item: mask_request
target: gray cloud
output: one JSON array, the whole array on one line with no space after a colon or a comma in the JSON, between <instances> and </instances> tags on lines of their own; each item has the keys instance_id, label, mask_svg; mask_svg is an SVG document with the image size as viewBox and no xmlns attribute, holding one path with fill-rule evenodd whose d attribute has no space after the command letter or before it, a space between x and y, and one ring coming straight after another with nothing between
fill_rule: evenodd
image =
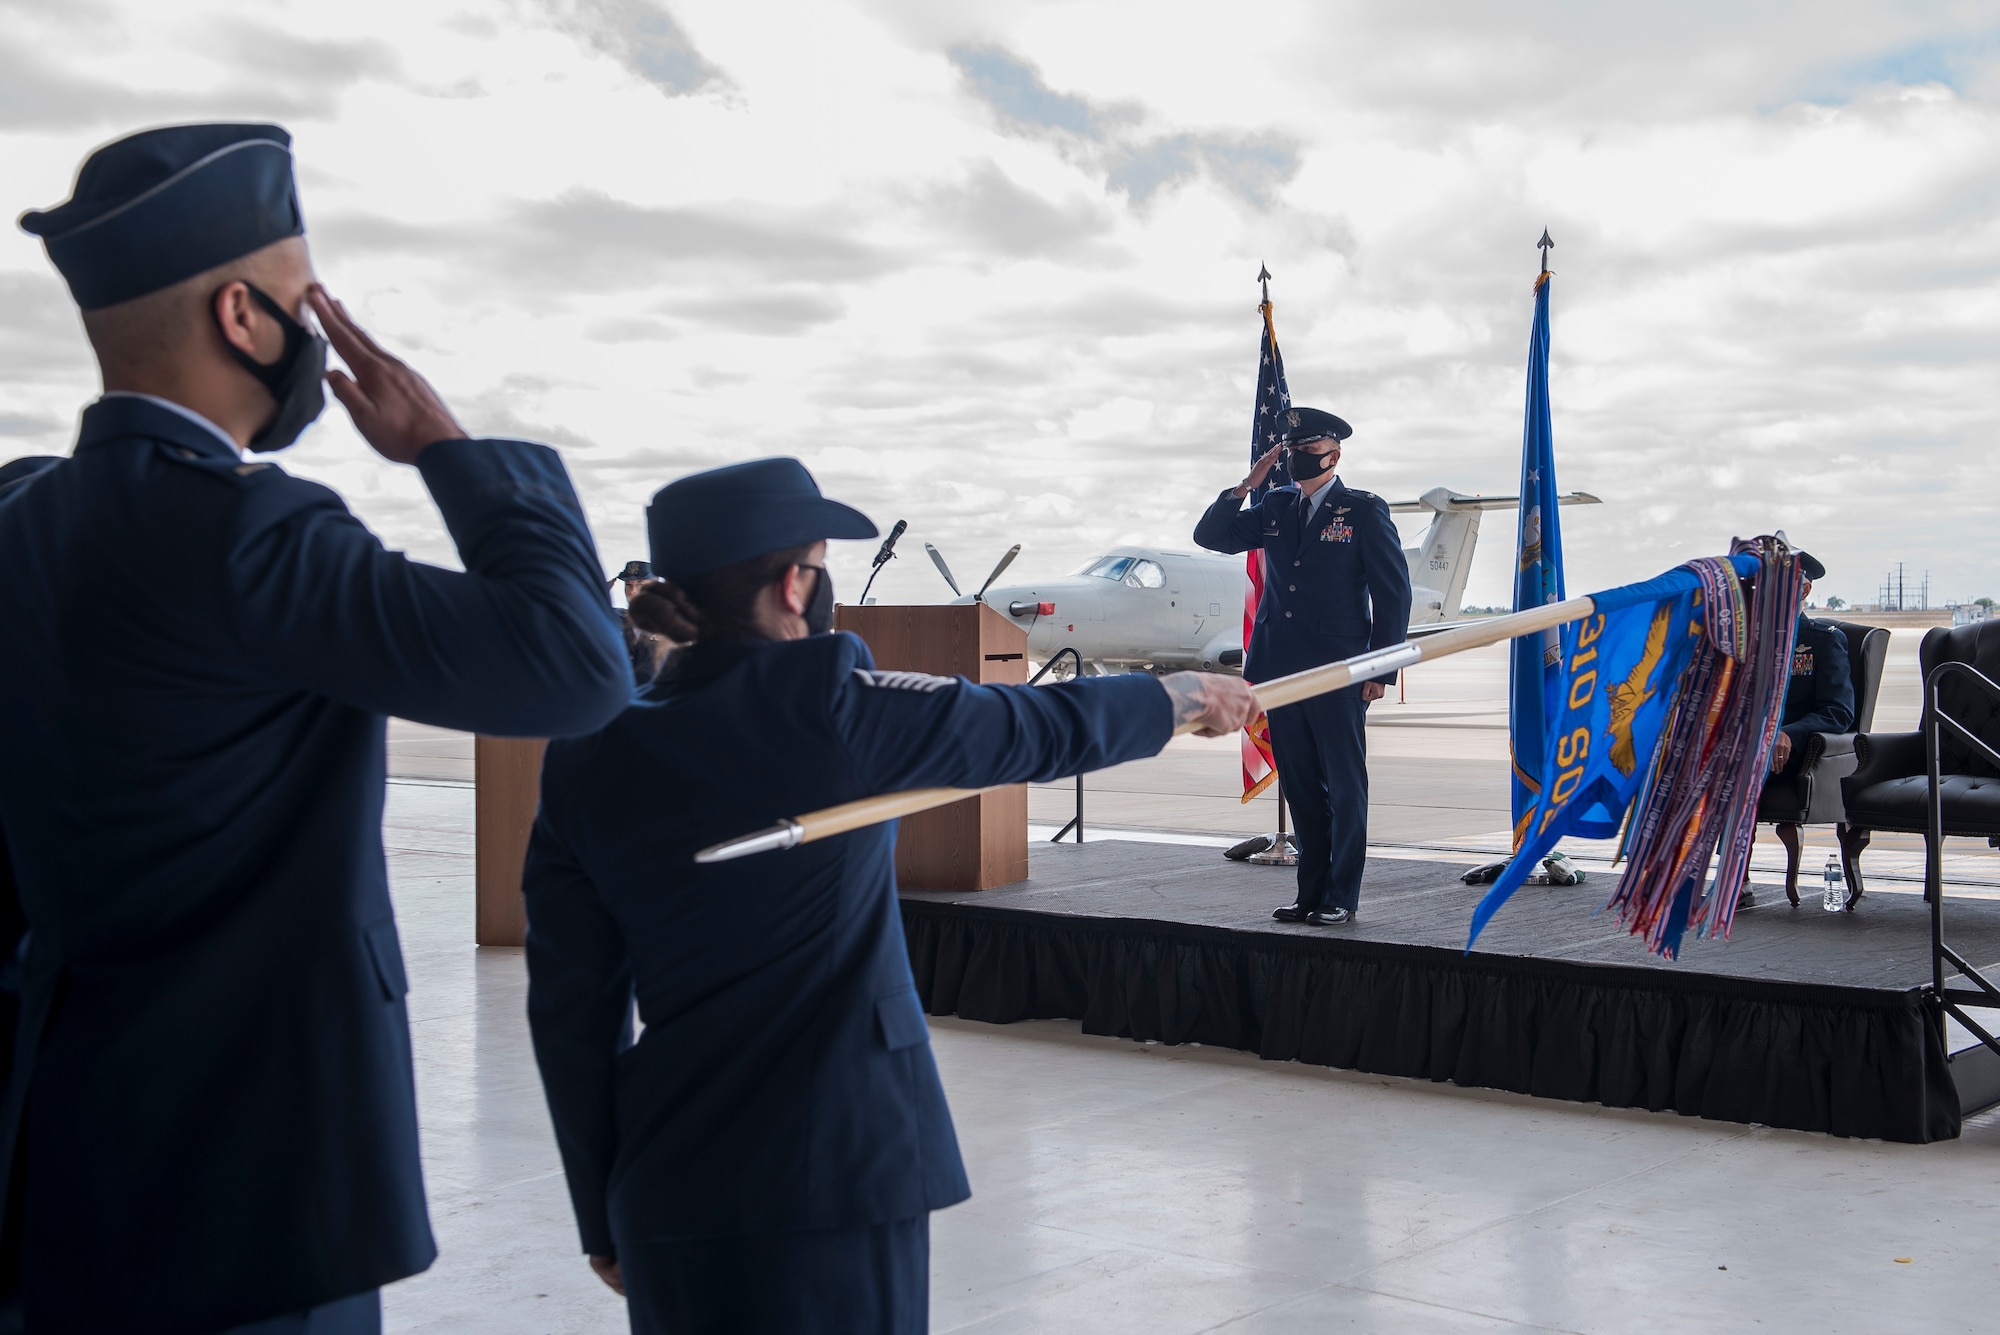
<instances>
[{"instance_id":1,"label":"gray cloud","mask_svg":"<svg viewBox=\"0 0 2000 1335\"><path fill-rule=\"evenodd\" d=\"M626 292L696 269L716 283L837 282L874 277L895 266L880 250L850 237L830 221L776 211L759 205L667 207L640 206L593 190L572 189L552 200L517 202L497 217L456 225L409 224L376 215L341 213L313 220L315 241L361 253L405 253L455 262L481 281L518 290Z\"/></svg>"},{"instance_id":2,"label":"gray cloud","mask_svg":"<svg viewBox=\"0 0 2000 1335\"><path fill-rule=\"evenodd\" d=\"M90 371L94 365L74 305L60 280L51 272L0 272L0 353L0 383L24 383Z\"/></svg>"},{"instance_id":3,"label":"gray cloud","mask_svg":"<svg viewBox=\"0 0 2000 1335\"><path fill-rule=\"evenodd\" d=\"M1357 107L1413 136L1458 135L1503 121L1537 126L1678 119L1721 112L1768 111L1799 100L1841 104L1872 87L1940 81L1966 92L1993 94L2000 63L1991 8L1958 0L1919 0L1889 5L1866 0L1821 0L1808 9L1790 4L1743 4L1735 0L1690 0L1671 6L1581 5L1569 0L1522 0L1499 6L1480 0L1412 0L1391 6L1356 0L1331 0L1276 53L1270 76L1312 102L1320 89L1330 113Z\"/></svg>"},{"instance_id":4,"label":"gray cloud","mask_svg":"<svg viewBox=\"0 0 2000 1335\"><path fill-rule=\"evenodd\" d=\"M65 424L58 419L44 416L0 411L0 437L15 437L36 438L52 434L63 429Z\"/></svg>"},{"instance_id":5,"label":"gray cloud","mask_svg":"<svg viewBox=\"0 0 2000 1335\"><path fill-rule=\"evenodd\" d=\"M964 179L932 187L921 195L928 221L981 253L1014 258L1113 259L1115 253L1101 243L1112 228L1112 220L1101 206L1085 199L1055 204L1018 185L989 160L975 165Z\"/></svg>"},{"instance_id":6,"label":"gray cloud","mask_svg":"<svg viewBox=\"0 0 2000 1335\"><path fill-rule=\"evenodd\" d=\"M677 20L663 6L644 0L547 0L545 7L557 27L614 60L670 97L724 91L732 87L727 75L701 55Z\"/></svg>"},{"instance_id":7,"label":"gray cloud","mask_svg":"<svg viewBox=\"0 0 2000 1335\"><path fill-rule=\"evenodd\" d=\"M348 41L302 38L259 22L233 21L213 28L214 44L246 76L260 77L297 93L302 85L316 91L309 95L319 99L366 79L397 80L403 71L394 51L381 40L365 39Z\"/></svg>"},{"instance_id":8,"label":"gray cloud","mask_svg":"<svg viewBox=\"0 0 2000 1335\"><path fill-rule=\"evenodd\" d=\"M739 292L721 291L709 296L675 299L661 304L660 310L689 320L697 328L715 328L750 334L771 335L798 334L842 318L847 309L836 293L817 288L798 287L767 289L748 288Z\"/></svg>"},{"instance_id":9,"label":"gray cloud","mask_svg":"<svg viewBox=\"0 0 2000 1335\"><path fill-rule=\"evenodd\" d=\"M536 413L536 405L551 386L546 380L528 375L509 375L483 392L463 398L460 417L474 434L529 440L550 444L581 453L593 452L597 444L587 436L544 419Z\"/></svg>"},{"instance_id":10,"label":"gray cloud","mask_svg":"<svg viewBox=\"0 0 2000 1335\"><path fill-rule=\"evenodd\" d=\"M1000 46L961 43L947 53L970 89L1014 132L1055 142L1101 171L1109 187L1142 204L1160 191L1204 175L1259 208L1269 208L1275 191L1299 170L1299 145L1283 135L1183 131L1163 134L1147 132L1144 109L1124 104L1100 104L1083 97L1051 90L1032 65Z\"/></svg>"},{"instance_id":11,"label":"gray cloud","mask_svg":"<svg viewBox=\"0 0 2000 1335\"><path fill-rule=\"evenodd\" d=\"M400 69L388 46L373 40L342 41L299 38L258 22L238 21L213 25L200 53L224 66L212 93L198 94L152 90L81 73L50 57L50 50L117 50L130 42L100 9L85 7L76 11L42 10L33 25L16 25L0 42L0 128L44 130L76 129L203 117L250 117L280 120L323 119L336 113L341 95L364 80L396 78Z\"/></svg>"}]
</instances>

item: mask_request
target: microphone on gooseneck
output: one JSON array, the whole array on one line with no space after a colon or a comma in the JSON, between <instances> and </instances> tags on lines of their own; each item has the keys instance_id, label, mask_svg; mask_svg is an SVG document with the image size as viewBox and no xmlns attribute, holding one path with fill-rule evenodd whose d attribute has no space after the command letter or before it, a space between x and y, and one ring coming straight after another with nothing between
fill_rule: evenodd
<instances>
[{"instance_id":1,"label":"microphone on gooseneck","mask_svg":"<svg viewBox=\"0 0 2000 1335\"><path fill-rule=\"evenodd\" d=\"M895 557L894 546L907 528L907 521L898 519L873 559L871 573L862 591L861 603L865 606L868 602L868 594L875 578L888 561Z\"/></svg>"},{"instance_id":2,"label":"microphone on gooseneck","mask_svg":"<svg viewBox=\"0 0 2000 1335\"><path fill-rule=\"evenodd\" d=\"M885 539L874 558L872 564L875 568L879 568L895 555L893 548L907 528L907 521L899 519Z\"/></svg>"}]
</instances>

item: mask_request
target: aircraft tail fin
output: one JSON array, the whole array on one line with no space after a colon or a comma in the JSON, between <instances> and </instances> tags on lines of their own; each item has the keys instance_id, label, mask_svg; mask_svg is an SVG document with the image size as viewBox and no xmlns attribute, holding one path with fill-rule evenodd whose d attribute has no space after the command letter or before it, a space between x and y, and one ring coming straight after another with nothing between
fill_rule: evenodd
<instances>
[{"instance_id":1,"label":"aircraft tail fin","mask_svg":"<svg viewBox=\"0 0 2000 1335\"><path fill-rule=\"evenodd\" d=\"M1430 490L1417 502L1391 508L1429 512L1432 519L1417 547L1405 550L1413 593L1412 626L1453 619L1458 615L1477 540L1482 510L1490 507L1441 487Z\"/></svg>"},{"instance_id":2,"label":"aircraft tail fin","mask_svg":"<svg viewBox=\"0 0 2000 1335\"><path fill-rule=\"evenodd\" d=\"M1516 508L1518 496L1470 496L1438 486L1414 501L1390 503L1391 512L1431 514L1431 521L1419 545L1405 551L1414 595L1411 625L1417 626L1455 619L1459 613L1484 511ZM1588 493L1572 492L1559 497L1561 504L1599 504L1601 499Z\"/></svg>"}]
</instances>

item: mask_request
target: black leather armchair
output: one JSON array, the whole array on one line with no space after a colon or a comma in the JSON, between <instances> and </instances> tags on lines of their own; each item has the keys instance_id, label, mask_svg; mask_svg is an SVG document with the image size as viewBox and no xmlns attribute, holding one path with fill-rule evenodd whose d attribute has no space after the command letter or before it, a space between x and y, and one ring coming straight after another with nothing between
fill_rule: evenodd
<instances>
[{"instance_id":1,"label":"black leather armchair","mask_svg":"<svg viewBox=\"0 0 2000 1335\"><path fill-rule=\"evenodd\" d=\"M1879 693L1890 635L1886 629L1816 617L1844 634L1855 695L1855 731L1837 734L1808 734L1796 769L1768 780L1759 799L1757 821L1772 824L1787 853L1786 892L1791 905L1799 904L1797 885L1802 853L1801 826L1812 824L1837 825L1847 875L1849 908L1860 895L1860 884L1845 855L1849 841L1841 781L1857 767L1856 737L1870 728Z\"/></svg>"},{"instance_id":2,"label":"black leather armchair","mask_svg":"<svg viewBox=\"0 0 2000 1335\"><path fill-rule=\"evenodd\" d=\"M1923 732L1863 733L1855 738L1856 767L1841 783L1847 821L1841 844L1853 899L1863 890L1858 860L1874 829L1926 834L1929 822L1927 756ZM1941 730L1940 758L1942 822L1944 835L1981 837L2000 844L2000 771L1971 744L1947 728ZM2000 619L1927 631L1920 648L1920 666L1925 679L1943 662L1965 662L1989 678L2000 679ZM1961 674L1950 674L1939 685L1939 706L1990 745L2000 750L2000 705Z\"/></svg>"}]
</instances>

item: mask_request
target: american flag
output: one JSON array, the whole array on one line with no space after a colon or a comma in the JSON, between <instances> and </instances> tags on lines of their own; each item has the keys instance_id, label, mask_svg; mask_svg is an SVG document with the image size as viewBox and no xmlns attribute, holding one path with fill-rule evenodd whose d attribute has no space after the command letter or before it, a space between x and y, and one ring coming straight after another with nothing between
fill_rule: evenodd
<instances>
[{"instance_id":1,"label":"american flag","mask_svg":"<svg viewBox=\"0 0 2000 1335\"><path fill-rule=\"evenodd\" d=\"M1263 327L1260 335L1259 366L1250 440L1250 457L1252 465L1270 449L1280 433L1282 416L1291 406L1282 360L1275 338L1271 304L1267 301L1259 306ZM1241 801L1246 803L1261 794L1276 778L1267 719L1261 712L1243 735L1241 742L1243 793ZM1247 653L1264 581L1262 549L1254 549L1245 555L1249 589L1244 610L1243 641ZM1252 504L1272 488L1289 484L1282 464L1278 464L1249 498Z\"/></svg>"}]
</instances>

